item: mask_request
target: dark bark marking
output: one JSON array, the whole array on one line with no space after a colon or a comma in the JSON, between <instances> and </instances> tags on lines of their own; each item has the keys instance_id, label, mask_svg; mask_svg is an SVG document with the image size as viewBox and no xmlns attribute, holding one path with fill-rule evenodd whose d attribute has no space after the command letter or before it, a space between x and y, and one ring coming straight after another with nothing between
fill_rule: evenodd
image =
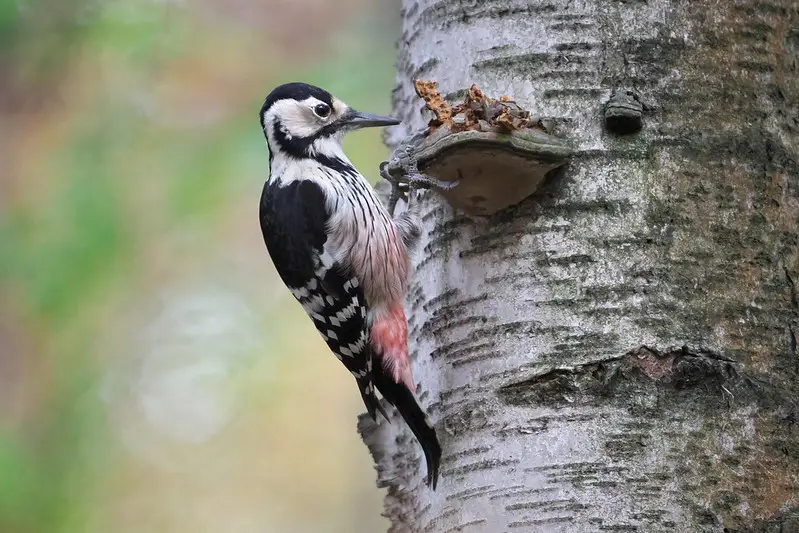
<instances>
[{"instance_id":1,"label":"dark bark marking","mask_svg":"<svg viewBox=\"0 0 799 533\"><path fill-rule=\"evenodd\" d=\"M472 472L483 470L494 470L499 468L518 464L520 461L516 459L488 459L458 466L446 469L441 469L442 477L448 477L453 478L456 476Z\"/></svg>"},{"instance_id":2,"label":"dark bark marking","mask_svg":"<svg viewBox=\"0 0 799 533\"><path fill-rule=\"evenodd\" d=\"M477 519L452 527L443 532L446 533L452 533L464 531L466 529L470 526L474 526L485 523L487 521L484 519Z\"/></svg>"},{"instance_id":3,"label":"dark bark marking","mask_svg":"<svg viewBox=\"0 0 799 533\"><path fill-rule=\"evenodd\" d=\"M743 375L737 363L728 357L705 350L684 347L663 352L642 345L620 357L611 357L566 368L556 368L527 379L501 387L498 392L500 399L511 405L532 405L565 406L576 402L585 403L596 403L618 394L625 395L633 393L639 384L652 382L667 390L682 391L701 389L719 397L730 394L727 384L731 381L737 387L744 386L753 392L762 391L763 385Z\"/></svg>"},{"instance_id":4,"label":"dark bark marking","mask_svg":"<svg viewBox=\"0 0 799 533\"><path fill-rule=\"evenodd\" d=\"M541 494L558 491L555 487L529 488L525 488L522 486L512 486L506 488L494 490L489 492L489 500L504 500L511 497L524 496L528 496L537 494Z\"/></svg>"},{"instance_id":5,"label":"dark bark marking","mask_svg":"<svg viewBox=\"0 0 799 533\"><path fill-rule=\"evenodd\" d=\"M460 435L472 431L476 431L484 428L490 425L494 409L483 401L468 401L457 402L457 406L453 409L453 404L448 405L450 412L445 413L443 423L446 433L450 435Z\"/></svg>"},{"instance_id":6,"label":"dark bark marking","mask_svg":"<svg viewBox=\"0 0 799 533\"><path fill-rule=\"evenodd\" d=\"M509 504L505 506L505 510L509 511L530 510L537 510L550 512L555 511L572 511L590 509L591 505L578 503L574 498L571 499L559 499L539 501L532 501L519 503Z\"/></svg>"},{"instance_id":7,"label":"dark bark marking","mask_svg":"<svg viewBox=\"0 0 799 533\"><path fill-rule=\"evenodd\" d=\"M468 489L451 494L446 497L446 501L451 501L456 500L461 501L468 498L473 497L481 496L488 493L493 487L493 484L484 486Z\"/></svg>"},{"instance_id":8,"label":"dark bark marking","mask_svg":"<svg viewBox=\"0 0 799 533\"><path fill-rule=\"evenodd\" d=\"M538 526L559 523L572 523L575 518L568 516L564 516L562 517L553 517L542 519L533 519L521 521L510 522L507 527L510 528L519 528L533 526Z\"/></svg>"}]
</instances>

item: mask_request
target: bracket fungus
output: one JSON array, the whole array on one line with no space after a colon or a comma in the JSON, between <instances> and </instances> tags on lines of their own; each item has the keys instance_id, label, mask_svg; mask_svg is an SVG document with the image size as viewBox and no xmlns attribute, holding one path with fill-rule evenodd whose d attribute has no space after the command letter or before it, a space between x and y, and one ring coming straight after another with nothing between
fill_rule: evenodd
<instances>
[{"instance_id":1,"label":"bracket fungus","mask_svg":"<svg viewBox=\"0 0 799 533\"><path fill-rule=\"evenodd\" d=\"M419 171L441 182L447 182L458 185L445 188L432 186L454 207L473 215L491 215L504 208L518 203L535 192L548 172L565 164L574 150L562 139L548 133L541 120L534 118L511 99L505 96L495 99L487 97L474 84L467 92L463 103L452 106L443 99L436 88L436 83L415 80L416 94L425 100L426 106L434 114L423 137L416 141L413 152ZM404 172L400 165L389 163L386 170L393 176L398 177Z\"/></svg>"}]
</instances>

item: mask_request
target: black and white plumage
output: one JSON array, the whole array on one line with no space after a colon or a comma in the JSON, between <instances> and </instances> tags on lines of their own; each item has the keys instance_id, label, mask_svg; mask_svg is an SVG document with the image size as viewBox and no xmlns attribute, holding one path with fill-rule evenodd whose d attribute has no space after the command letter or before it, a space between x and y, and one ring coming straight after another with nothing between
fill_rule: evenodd
<instances>
[{"instance_id":1,"label":"black and white plumage","mask_svg":"<svg viewBox=\"0 0 799 533\"><path fill-rule=\"evenodd\" d=\"M357 279L349 276L333 262L322 261L326 237L325 228L328 218L323 210L306 212L307 206L324 205L324 197L320 188L310 181L296 181L283 187L279 184L267 182L262 196L261 211L261 226L267 248L283 281L303 307L334 354L355 377L365 404L372 416L380 406L374 394L373 383L367 377L371 371L371 355L367 345L368 341L366 300ZM292 213L284 218L283 212Z\"/></svg>"},{"instance_id":2,"label":"black and white plumage","mask_svg":"<svg viewBox=\"0 0 799 533\"><path fill-rule=\"evenodd\" d=\"M355 111L322 89L301 83L278 86L266 99L260 113L261 124L270 150L270 176L264 187L260 207L260 223L266 246L280 277L307 313L333 353L353 375L369 414L374 418L378 411L388 418L377 397L376 390L398 410L421 444L428 465L428 484L436 487L441 450L435 430L417 400L407 349L407 324L403 308L409 269L408 248L419 235L419 229L407 215L394 221L369 184L353 166L342 150L341 141L345 133L355 128L399 124L395 119Z\"/></svg>"}]
</instances>

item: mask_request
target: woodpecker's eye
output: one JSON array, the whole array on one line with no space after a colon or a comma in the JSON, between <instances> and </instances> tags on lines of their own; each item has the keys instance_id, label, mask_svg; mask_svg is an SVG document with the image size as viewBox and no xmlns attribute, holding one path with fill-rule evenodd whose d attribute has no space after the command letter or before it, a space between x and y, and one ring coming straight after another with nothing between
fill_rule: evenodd
<instances>
[{"instance_id":1,"label":"woodpecker's eye","mask_svg":"<svg viewBox=\"0 0 799 533\"><path fill-rule=\"evenodd\" d=\"M313 110L316 115L321 118L326 118L330 115L331 111L330 106L324 103L320 103L315 106Z\"/></svg>"}]
</instances>

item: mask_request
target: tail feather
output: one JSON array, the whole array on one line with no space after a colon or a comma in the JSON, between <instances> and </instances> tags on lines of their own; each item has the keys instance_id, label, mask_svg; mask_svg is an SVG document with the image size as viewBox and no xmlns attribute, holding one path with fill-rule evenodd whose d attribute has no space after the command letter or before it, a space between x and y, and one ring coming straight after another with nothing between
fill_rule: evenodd
<instances>
[{"instance_id":1,"label":"tail feather","mask_svg":"<svg viewBox=\"0 0 799 533\"><path fill-rule=\"evenodd\" d=\"M435 490L438 481L440 461L442 450L435 429L413 393L404 385L395 381L378 366L373 373L375 385L385 399L397 409L421 445L425 456L427 468L427 485Z\"/></svg>"},{"instance_id":2,"label":"tail feather","mask_svg":"<svg viewBox=\"0 0 799 533\"><path fill-rule=\"evenodd\" d=\"M366 379L358 379L357 383L361 396L368 413L375 422L377 421L376 413L379 412L390 424L390 418L375 394L374 389L370 387L370 382Z\"/></svg>"}]
</instances>

